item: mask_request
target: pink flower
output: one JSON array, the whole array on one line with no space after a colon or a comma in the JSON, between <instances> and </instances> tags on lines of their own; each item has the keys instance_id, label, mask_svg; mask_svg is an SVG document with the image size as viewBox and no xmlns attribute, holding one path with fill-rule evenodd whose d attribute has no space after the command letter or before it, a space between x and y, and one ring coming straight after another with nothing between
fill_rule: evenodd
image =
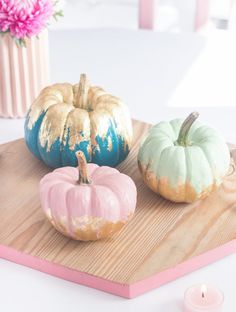
<instances>
[{"instance_id":1,"label":"pink flower","mask_svg":"<svg viewBox=\"0 0 236 312\"><path fill-rule=\"evenodd\" d=\"M14 37L18 39L22 39L26 37L31 37L40 33L46 26L50 18L53 14L53 0L0 0L0 32L9 32Z\"/></svg>"}]
</instances>

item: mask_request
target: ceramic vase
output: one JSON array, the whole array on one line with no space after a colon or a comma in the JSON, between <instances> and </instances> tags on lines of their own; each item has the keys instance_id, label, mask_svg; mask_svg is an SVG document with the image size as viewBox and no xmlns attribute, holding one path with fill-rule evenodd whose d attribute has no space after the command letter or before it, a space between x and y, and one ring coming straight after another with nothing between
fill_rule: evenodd
<instances>
[{"instance_id":1,"label":"ceramic vase","mask_svg":"<svg viewBox=\"0 0 236 312\"><path fill-rule=\"evenodd\" d=\"M25 47L17 45L13 38L8 34L1 35L0 40L0 116L2 117L11 118L24 117L33 100L37 97L39 91L49 83L49 66L48 43L48 33L45 29L38 37L27 38Z\"/></svg>"}]
</instances>

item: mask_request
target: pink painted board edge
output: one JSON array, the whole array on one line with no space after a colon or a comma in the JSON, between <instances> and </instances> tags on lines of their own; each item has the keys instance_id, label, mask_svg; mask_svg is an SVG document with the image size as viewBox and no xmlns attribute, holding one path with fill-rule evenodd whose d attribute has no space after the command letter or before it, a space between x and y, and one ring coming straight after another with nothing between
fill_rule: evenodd
<instances>
[{"instance_id":1,"label":"pink painted board edge","mask_svg":"<svg viewBox=\"0 0 236 312\"><path fill-rule=\"evenodd\" d=\"M86 273L68 268L64 266L53 263L48 261L22 252L14 249L8 246L0 245L0 258L14 262L37 270L60 278L66 280L97 289L113 294L123 297L129 297L129 289L128 285L124 285L117 283L112 282Z\"/></svg>"},{"instance_id":2,"label":"pink painted board edge","mask_svg":"<svg viewBox=\"0 0 236 312\"><path fill-rule=\"evenodd\" d=\"M2 258L37 270L63 279L100 290L116 295L127 298L134 298L178 278L223 258L236 252L236 239L235 239L217 248L211 250L203 254L186 261L172 268L171 268L140 281L129 285L127 284L122 284L103 279L86 273L67 268L67 267L60 265L26 254L4 245L0 245L0 258Z\"/></svg>"},{"instance_id":3,"label":"pink painted board edge","mask_svg":"<svg viewBox=\"0 0 236 312\"><path fill-rule=\"evenodd\" d=\"M236 252L236 239L234 239L229 242L200 255L183 262L172 268L168 269L150 277L130 285L130 298L136 297L146 292L154 289L196 270L204 267L208 265L224 258Z\"/></svg>"}]
</instances>

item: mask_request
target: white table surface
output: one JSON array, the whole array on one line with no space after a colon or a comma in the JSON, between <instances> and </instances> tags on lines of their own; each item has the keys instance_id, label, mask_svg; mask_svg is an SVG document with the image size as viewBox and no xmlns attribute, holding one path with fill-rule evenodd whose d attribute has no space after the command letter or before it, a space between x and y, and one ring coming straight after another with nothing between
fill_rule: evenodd
<instances>
[{"instance_id":1,"label":"white table surface","mask_svg":"<svg viewBox=\"0 0 236 312\"><path fill-rule=\"evenodd\" d=\"M103 86L108 90L124 99L128 105L134 118L153 123L166 119L184 116L192 110L198 110L203 121L211 124L219 129L228 141L236 143L236 90L235 86L236 76L236 45L230 38L223 35L207 39L193 35L172 35L140 31L85 30L81 31L54 31L50 33L51 77L53 82L66 81L74 82L78 81L81 72L86 72L93 83ZM235 254L153 291L131 300L121 298L62 280L4 260L0 260L0 306L5 312L50 311L95 311L148 311L174 312L182 311L182 301L184 290L192 284L209 282L218 285L224 292L226 297L224 311L232 312L236 306L235 290L236 286L236 254ZM23 136L23 120L0 119L0 144Z\"/></svg>"}]
</instances>

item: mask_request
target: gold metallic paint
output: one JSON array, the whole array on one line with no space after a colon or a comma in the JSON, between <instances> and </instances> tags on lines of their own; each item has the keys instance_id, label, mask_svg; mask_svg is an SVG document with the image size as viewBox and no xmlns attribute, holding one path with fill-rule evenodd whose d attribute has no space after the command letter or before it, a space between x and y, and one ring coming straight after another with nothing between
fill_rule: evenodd
<instances>
[{"instance_id":1,"label":"gold metallic paint","mask_svg":"<svg viewBox=\"0 0 236 312\"><path fill-rule=\"evenodd\" d=\"M104 139L110 126L111 122L116 125L116 129L117 135L121 136L124 140L124 145L130 147L132 140L132 126L128 109L124 103L118 98L105 92L102 88L89 85L87 97L87 106L84 108L78 108L76 100L78 96L79 84L73 85L66 83L61 84L55 84L42 90L39 96L32 105L29 114L28 128L31 129L42 113L46 112L41 126L39 136L40 143L44 148L47 143L47 152L51 149L52 144L58 139L65 144L66 140L67 130L70 131L69 145L72 150L78 143L84 140L90 141L93 146L94 152L99 149L96 139L97 136ZM109 141L108 148L112 150L112 142ZM88 149L91 153L91 145L88 145ZM83 131L83 136L80 135Z\"/></svg>"},{"instance_id":2,"label":"gold metallic paint","mask_svg":"<svg viewBox=\"0 0 236 312\"><path fill-rule=\"evenodd\" d=\"M190 183L184 183L180 181L176 187L172 187L167 177L161 177L159 180L156 175L156 174L148 170L148 168L143 167L139 161L138 165L141 173L145 182L151 190L157 193L171 201L176 202L184 202L191 203L197 200L203 199L207 197L208 195L219 187L219 185L217 182L205 188L201 193L197 193L194 188Z\"/></svg>"},{"instance_id":3,"label":"gold metallic paint","mask_svg":"<svg viewBox=\"0 0 236 312\"><path fill-rule=\"evenodd\" d=\"M114 222L110 222L99 217L88 216L84 216L79 218L75 218L71 220L71 224L73 229L73 233L70 233L71 237L76 240L91 241L106 238L110 236L114 233L119 231L129 220L133 216L131 215L125 220ZM49 209L46 214L49 220L57 230L63 234L63 235L68 236L67 223L68 223L66 217L60 219L60 221L55 222L51 215L51 211Z\"/></svg>"}]
</instances>

